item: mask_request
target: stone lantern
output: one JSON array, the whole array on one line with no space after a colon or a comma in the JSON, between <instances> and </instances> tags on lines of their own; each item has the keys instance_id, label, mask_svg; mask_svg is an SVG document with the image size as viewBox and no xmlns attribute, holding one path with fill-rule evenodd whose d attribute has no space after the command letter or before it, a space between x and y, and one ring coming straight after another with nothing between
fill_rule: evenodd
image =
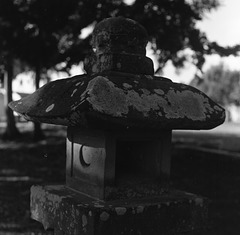
<instances>
[{"instance_id":1,"label":"stone lantern","mask_svg":"<svg viewBox=\"0 0 240 235\"><path fill-rule=\"evenodd\" d=\"M67 134L66 169L66 185L35 186L31 187L31 208L32 218L42 223L46 229L53 228L56 234L140 234L176 234L201 228L206 221L207 209L207 200L201 197L169 188L168 183L171 165L171 134L173 129L211 129L223 123L225 116L224 109L198 90L190 86L174 83L170 79L154 76L153 64L151 60L145 56L147 40L146 30L133 20L118 17L102 20L94 29L92 39L93 53L86 59L84 67L87 74L77 76L48 83L32 94L18 101L10 103L10 107L28 120L68 126Z\"/></svg>"}]
</instances>

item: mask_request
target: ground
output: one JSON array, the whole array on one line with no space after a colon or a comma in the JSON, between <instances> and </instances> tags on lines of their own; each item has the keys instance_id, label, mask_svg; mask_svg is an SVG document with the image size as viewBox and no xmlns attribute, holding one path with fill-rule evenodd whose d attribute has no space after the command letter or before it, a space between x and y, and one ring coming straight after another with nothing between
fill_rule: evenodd
<instances>
[{"instance_id":1,"label":"ground","mask_svg":"<svg viewBox=\"0 0 240 235\"><path fill-rule=\"evenodd\" d=\"M171 186L208 197L210 199L209 212L209 231L205 231L203 235L236 235L240 234L240 157L240 126L230 124L226 124L221 127L211 131L191 132L180 131L174 132L173 139ZM43 126L47 139L36 143L32 139L32 123L24 123L17 125L23 134L21 138L16 141L9 142L0 140L0 234L27 234L31 235L40 234L52 234L52 232L45 232L40 224L30 219L29 202L29 190L32 185L40 184L63 183L65 176L65 143L66 129L48 125ZM0 136L4 129L4 124L0 124Z\"/></svg>"}]
</instances>

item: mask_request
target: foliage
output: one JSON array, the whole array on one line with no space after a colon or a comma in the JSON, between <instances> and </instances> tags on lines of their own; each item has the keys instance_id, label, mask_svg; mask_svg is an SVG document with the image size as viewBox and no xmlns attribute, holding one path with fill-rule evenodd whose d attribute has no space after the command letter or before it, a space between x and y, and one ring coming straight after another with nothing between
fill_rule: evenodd
<instances>
[{"instance_id":1,"label":"foliage","mask_svg":"<svg viewBox=\"0 0 240 235\"><path fill-rule=\"evenodd\" d=\"M66 34L65 28L69 28L68 22L67 18L76 6L70 2L77 4L77 1L61 1L53 0L49 1L43 0L2 0L0 3L0 37L1 41L0 46L2 52L1 55L3 58L10 54L13 58L18 58L23 61L34 70L37 68L42 70L46 70L52 67L59 62L57 58L59 54L59 50L58 45L61 34Z\"/></svg>"},{"instance_id":2,"label":"foliage","mask_svg":"<svg viewBox=\"0 0 240 235\"><path fill-rule=\"evenodd\" d=\"M191 83L191 84L204 92L215 101L220 104L224 106L226 106L232 104L240 106L240 102L239 96L240 92L240 71L232 71L227 68L222 63L220 64L212 67L205 73L204 73L202 78L196 77Z\"/></svg>"}]
</instances>

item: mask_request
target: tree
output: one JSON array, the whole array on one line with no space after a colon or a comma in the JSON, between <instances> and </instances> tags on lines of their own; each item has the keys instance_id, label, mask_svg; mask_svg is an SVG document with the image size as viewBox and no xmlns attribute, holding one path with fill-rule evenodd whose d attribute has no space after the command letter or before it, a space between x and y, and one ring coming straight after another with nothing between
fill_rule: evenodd
<instances>
[{"instance_id":1,"label":"tree","mask_svg":"<svg viewBox=\"0 0 240 235\"><path fill-rule=\"evenodd\" d=\"M0 6L0 59L1 65L4 71L4 85L7 89L6 90L5 105L7 121L7 126L4 134L3 137L7 139L11 139L19 136L20 133L16 127L15 120L13 113L13 112L7 105L8 103L12 101L12 80L14 76L14 48L13 44L9 49L8 45L13 39L14 38L14 34L12 30L13 28L11 23L10 22L16 17L12 17L12 16L15 12L13 8L7 4L4 4L7 2L2 0L1 5L4 6L3 10ZM5 13L3 14L9 14L9 20L2 18L3 12Z\"/></svg>"},{"instance_id":2,"label":"tree","mask_svg":"<svg viewBox=\"0 0 240 235\"><path fill-rule=\"evenodd\" d=\"M216 102L226 107L230 105L235 105L240 106L239 93L240 95L240 71L232 71L225 67L223 63L220 64L216 66L213 66L210 68L204 73L202 77L196 77L192 81L190 85L194 86L201 90L205 93Z\"/></svg>"},{"instance_id":3,"label":"tree","mask_svg":"<svg viewBox=\"0 0 240 235\"><path fill-rule=\"evenodd\" d=\"M68 1L64 0L55 1L37 0L28 1L22 0L2 0L0 3L0 49L0 54L4 64L9 65L9 60L6 58L19 59L25 63L27 68L30 68L35 71L36 88L39 88L39 82L43 73L52 68L57 64L65 60L65 58L59 59L59 40L66 35L69 34L69 23L68 18L72 11L74 11L79 1L72 0ZM42 139L43 135L39 123L35 123L35 128L34 139ZM14 120L8 115L8 119L12 126L15 125ZM12 130L7 127L7 132L14 137L16 133L9 131ZM11 85L12 76L8 76L8 84ZM11 90L7 93L11 96ZM10 102L11 98L7 101Z\"/></svg>"},{"instance_id":4,"label":"tree","mask_svg":"<svg viewBox=\"0 0 240 235\"><path fill-rule=\"evenodd\" d=\"M7 61L9 62L5 65L4 84L4 85L6 89L5 100L4 98L6 114L7 122L7 126L5 131L3 134L3 138L6 139L11 139L18 138L20 135L20 133L17 128L15 122L15 118L12 110L8 107L8 103L12 101L12 80L14 76L13 72L14 70L13 65L14 67L14 62L13 62L11 57L9 57Z\"/></svg>"}]
</instances>

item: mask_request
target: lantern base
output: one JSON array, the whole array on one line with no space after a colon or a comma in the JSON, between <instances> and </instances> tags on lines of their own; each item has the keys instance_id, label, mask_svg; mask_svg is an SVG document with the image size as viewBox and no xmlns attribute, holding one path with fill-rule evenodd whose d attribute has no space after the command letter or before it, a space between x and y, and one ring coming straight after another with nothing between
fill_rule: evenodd
<instances>
[{"instance_id":1,"label":"lantern base","mask_svg":"<svg viewBox=\"0 0 240 235\"><path fill-rule=\"evenodd\" d=\"M52 185L50 186L32 186L31 191L31 217L43 224L45 229L54 229L54 234L80 234L95 235L106 234L104 235L137 234L146 235L150 234L155 235L180 234L184 232L189 232L186 234L196 234L196 232L207 228L208 199L180 191L172 190L166 195L156 198L130 199L126 200L102 201L92 198L70 189L63 185Z\"/></svg>"}]
</instances>

